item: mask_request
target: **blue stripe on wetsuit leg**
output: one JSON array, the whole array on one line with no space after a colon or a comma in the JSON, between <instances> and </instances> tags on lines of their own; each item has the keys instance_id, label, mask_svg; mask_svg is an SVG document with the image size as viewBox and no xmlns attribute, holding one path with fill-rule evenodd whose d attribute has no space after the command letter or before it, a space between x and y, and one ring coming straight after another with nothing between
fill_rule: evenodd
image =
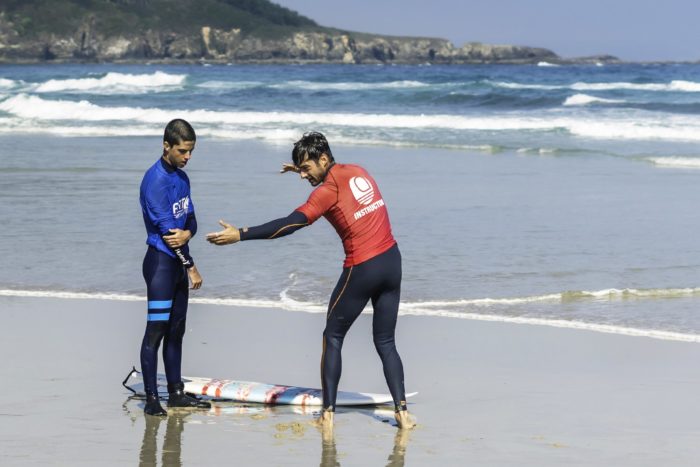
<instances>
[{"instance_id":1,"label":"blue stripe on wetsuit leg","mask_svg":"<svg viewBox=\"0 0 700 467\"><path fill-rule=\"evenodd\" d=\"M170 317L170 313L169 311L172 307L172 300L148 300L148 314L147 321L168 321ZM152 310L168 310L168 312L153 313Z\"/></svg>"},{"instance_id":2,"label":"blue stripe on wetsuit leg","mask_svg":"<svg viewBox=\"0 0 700 467\"><path fill-rule=\"evenodd\" d=\"M170 317L170 313L149 313L147 319L149 321L168 321Z\"/></svg>"}]
</instances>

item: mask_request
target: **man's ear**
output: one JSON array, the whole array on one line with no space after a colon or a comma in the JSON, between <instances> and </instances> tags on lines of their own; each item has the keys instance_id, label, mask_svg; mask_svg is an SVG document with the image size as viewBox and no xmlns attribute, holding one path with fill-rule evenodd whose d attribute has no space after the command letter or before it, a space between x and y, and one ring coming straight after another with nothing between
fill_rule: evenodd
<instances>
[{"instance_id":1,"label":"man's ear","mask_svg":"<svg viewBox=\"0 0 700 467\"><path fill-rule=\"evenodd\" d=\"M319 158L319 162L324 169L330 164L330 160L326 153L322 153L320 157Z\"/></svg>"},{"instance_id":2,"label":"man's ear","mask_svg":"<svg viewBox=\"0 0 700 467\"><path fill-rule=\"evenodd\" d=\"M170 144L166 141L165 142L164 140L163 145L164 154L166 154L171 148Z\"/></svg>"}]
</instances>

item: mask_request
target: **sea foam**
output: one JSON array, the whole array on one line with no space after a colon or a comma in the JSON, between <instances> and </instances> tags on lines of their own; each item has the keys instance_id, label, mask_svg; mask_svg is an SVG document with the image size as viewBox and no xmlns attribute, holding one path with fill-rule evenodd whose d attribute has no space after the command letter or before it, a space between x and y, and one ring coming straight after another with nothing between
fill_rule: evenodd
<instances>
[{"instance_id":1,"label":"sea foam","mask_svg":"<svg viewBox=\"0 0 700 467\"><path fill-rule=\"evenodd\" d=\"M601 98L584 94L576 94L569 97L564 101L563 105L568 106L587 105L597 103L610 104L621 103L625 102L621 100Z\"/></svg>"},{"instance_id":2,"label":"sea foam","mask_svg":"<svg viewBox=\"0 0 700 467\"><path fill-rule=\"evenodd\" d=\"M111 72L100 78L87 78L59 80L54 78L38 85L33 92L42 93L70 92L114 94L141 93L159 91L170 91L183 85L186 79L186 75L173 75L158 71L151 74L127 74Z\"/></svg>"},{"instance_id":3,"label":"sea foam","mask_svg":"<svg viewBox=\"0 0 700 467\"><path fill-rule=\"evenodd\" d=\"M106 122L105 134L111 134L116 123L133 128L144 125L136 134L141 134L170 119L175 113L207 130L216 132L218 137L240 139L236 132L250 130L277 131L296 131L321 125L339 132L360 128L373 133L376 129L498 131L567 131L577 136L599 139L623 140L630 139L700 141L700 117L692 115L673 116L651 112L632 114L611 113L579 116L529 113L480 115L355 113L227 111L196 109L192 110L131 107L112 107L96 105L87 100L45 99L35 95L19 94L0 101L0 110L22 120L16 128L20 131L46 131L47 125L41 122L72 122L63 126L80 128L91 122Z\"/></svg>"},{"instance_id":4,"label":"sea foam","mask_svg":"<svg viewBox=\"0 0 700 467\"><path fill-rule=\"evenodd\" d=\"M270 85L271 88L284 89L300 89L318 91L325 90L346 91L369 90L391 89L414 88L434 86L428 83L417 81L407 80L369 83L367 82L336 82L332 83L305 81L297 80L278 84Z\"/></svg>"},{"instance_id":5,"label":"sea foam","mask_svg":"<svg viewBox=\"0 0 700 467\"><path fill-rule=\"evenodd\" d=\"M596 291L575 291L535 296L497 299L491 298L456 300L412 302L401 302L399 314L404 315L474 320L554 327L683 342L700 342L700 334L679 332L595 323L582 321L506 315L497 312L497 307L549 302L564 302L574 300L605 300L656 299L700 296L700 288L680 288L676 289L607 289ZM221 298L191 298L189 303L237 307L266 308L275 308L289 311L321 314L327 311L327 304L295 300L289 297L286 289L279 294L279 300L265 299ZM0 296L11 297L131 301L145 301L147 297L131 294L72 292L65 291L0 289ZM464 310L465 305L486 310L490 307L495 307L494 311L489 313ZM368 308L364 313L372 313Z\"/></svg>"},{"instance_id":6,"label":"sea foam","mask_svg":"<svg viewBox=\"0 0 700 467\"><path fill-rule=\"evenodd\" d=\"M644 159L658 166L665 167L687 168L700 169L700 158L684 157L651 157Z\"/></svg>"},{"instance_id":7,"label":"sea foam","mask_svg":"<svg viewBox=\"0 0 700 467\"><path fill-rule=\"evenodd\" d=\"M546 90L569 89L580 91L609 91L618 90L641 91L676 92L690 92L688 93L700 92L700 83L691 81L679 80L674 80L668 83L644 83L622 82L577 82L570 84L534 84L502 81L486 82L496 87L512 89L537 89Z\"/></svg>"}]
</instances>

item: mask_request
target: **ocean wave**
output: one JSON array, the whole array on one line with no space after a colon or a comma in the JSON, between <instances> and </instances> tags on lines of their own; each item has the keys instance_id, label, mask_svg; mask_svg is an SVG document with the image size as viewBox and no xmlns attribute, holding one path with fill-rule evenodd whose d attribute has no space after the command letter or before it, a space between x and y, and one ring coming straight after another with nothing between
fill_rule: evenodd
<instances>
[{"instance_id":1,"label":"ocean wave","mask_svg":"<svg viewBox=\"0 0 700 467\"><path fill-rule=\"evenodd\" d=\"M544 61L541 61L537 63L538 68L539 67L559 67L560 65Z\"/></svg>"},{"instance_id":2,"label":"ocean wave","mask_svg":"<svg viewBox=\"0 0 700 467\"><path fill-rule=\"evenodd\" d=\"M700 168L700 158L686 157L649 157L644 159L658 166L666 167L689 168Z\"/></svg>"},{"instance_id":3,"label":"ocean wave","mask_svg":"<svg viewBox=\"0 0 700 467\"><path fill-rule=\"evenodd\" d=\"M623 289L610 288L594 291L581 290L531 296L507 298L486 298L439 301L423 301L411 303L402 303L402 307L409 309L448 308L460 308L465 306L486 307L498 307L546 302L555 302L566 303L578 301L601 300L621 300L664 299L700 296L700 288L664 288L642 289L627 288Z\"/></svg>"},{"instance_id":4,"label":"ocean wave","mask_svg":"<svg viewBox=\"0 0 700 467\"><path fill-rule=\"evenodd\" d=\"M587 138L609 140L661 140L684 141L700 141L700 119L692 117L685 119L670 117L663 118L659 115L658 119L644 121L644 119L609 119L601 118L597 119L575 120L564 123L564 127L574 135Z\"/></svg>"},{"instance_id":5,"label":"ocean wave","mask_svg":"<svg viewBox=\"0 0 700 467\"><path fill-rule=\"evenodd\" d=\"M181 88L186 80L187 75L173 75L158 71L151 74L127 74L111 72L100 78L58 79L53 79L37 85L32 91L39 93L74 92L82 92L105 94L126 94L171 91L175 88Z\"/></svg>"},{"instance_id":6,"label":"ocean wave","mask_svg":"<svg viewBox=\"0 0 700 467\"><path fill-rule=\"evenodd\" d=\"M9 89L15 87L16 83L12 80L3 78L0 78L0 89Z\"/></svg>"},{"instance_id":7,"label":"ocean wave","mask_svg":"<svg viewBox=\"0 0 700 467\"><path fill-rule=\"evenodd\" d=\"M527 89L548 90L565 89L568 87L564 85L555 85L533 84L496 81L498 82L488 81L484 81L488 84L491 84L492 86L510 89Z\"/></svg>"},{"instance_id":8,"label":"ocean wave","mask_svg":"<svg viewBox=\"0 0 700 467\"><path fill-rule=\"evenodd\" d=\"M297 80L271 85L268 87L279 89L300 89L316 91L329 90L344 91L370 90L416 88L437 86L434 84L409 80L404 80L385 82L375 82L371 83L367 82L319 82Z\"/></svg>"},{"instance_id":9,"label":"ocean wave","mask_svg":"<svg viewBox=\"0 0 700 467\"><path fill-rule=\"evenodd\" d=\"M197 84L195 87L207 89L222 90L235 90L255 88L260 87L265 85L265 83L257 81L222 81L214 80Z\"/></svg>"},{"instance_id":10,"label":"ocean wave","mask_svg":"<svg viewBox=\"0 0 700 467\"><path fill-rule=\"evenodd\" d=\"M516 149L516 153L523 154L531 154L548 155L557 154L561 152L583 152L579 150L568 150L559 148L543 147L524 147Z\"/></svg>"},{"instance_id":11,"label":"ocean wave","mask_svg":"<svg viewBox=\"0 0 700 467\"><path fill-rule=\"evenodd\" d=\"M521 131L568 132L575 136L598 139L625 140L629 139L699 141L700 137L700 118L694 115L672 116L648 112L643 115L613 113L578 117L559 114L501 114L486 116L438 114L399 114L280 112L194 110L99 106L88 101L52 100L25 94L19 94L0 101L0 110L18 118L17 131L46 131L49 122L75 122L65 127L76 127L76 131L95 122L109 122L106 134L129 134L114 128L116 122L131 128L138 128L139 124L146 125L134 134L150 133L153 127L171 119L176 114L223 138L241 139L234 132L248 130L268 133L274 130L286 132L321 126L340 133L351 132L359 128L365 132L378 133L377 129L410 130Z\"/></svg>"},{"instance_id":12,"label":"ocean wave","mask_svg":"<svg viewBox=\"0 0 700 467\"><path fill-rule=\"evenodd\" d=\"M400 306L400 315L406 315L463 319L554 327L685 342L700 342L700 334L680 332L587 322L583 321L506 315L495 312L490 313L466 311L463 307L468 306L484 309L526 304L550 302L550 303L589 300L661 299L700 296L700 288L672 288L668 289L607 289L596 291L574 291L525 297L507 298L490 298L436 301L402 302ZM327 304L296 300L290 297L285 289L280 294L278 300L266 299L231 298L191 298L190 303L222 306L260 308L274 308L290 311L321 314L327 311ZM13 297L133 301L145 301L146 297L132 294L73 292L64 291L0 289L0 296Z\"/></svg>"},{"instance_id":13,"label":"ocean wave","mask_svg":"<svg viewBox=\"0 0 700 467\"><path fill-rule=\"evenodd\" d=\"M518 317L486 314L453 312L441 310L421 310L417 309L401 313L407 315L429 316L495 322L544 326L569 329L583 330L595 332L622 335L634 337L643 337L671 341L700 343L700 334L676 332L623 326L591 323L582 321L541 318Z\"/></svg>"},{"instance_id":14,"label":"ocean wave","mask_svg":"<svg viewBox=\"0 0 700 467\"><path fill-rule=\"evenodd\" d=\"M579 91L608 91L621 90L644 91L677 92L700 92L700 82L687 81L683 80L673 80L668 83L644 83L622 82L597 82L593 83L583 82L577 82L570 84L538 84L497 81L486 81L493 86L510 89L555 90L562 90L569 89Z\"/></svg>"},{"instance_id":15,"label":"ocean wave","mask_svg":"<svg viewBox=\"0 0 700 467\"><path fill-rule=\"evenodd\" d=\"M576 94L569 97L564 101L563 106L576 106L587 105L596 103L613 104L622 103L626 102L622 100L601 98L584 94Z\"/></svg>"},{"instance_id":16,"label":"ocean wave","mask_svg":"<svg viewBox=\"0 0 700 467\"><path fill-rule=\"evenodd\" d=\"M287 90L323 91L327 90L340 91L374 90L395 89L406 89L426 87L439 87L442 85L409 80L404 80L385 82L322 82L298 80L294 80L280 83L266 83L258 81L209 81L195 85L197 87L211 89L247 89L260 87L264 87L272 89Z\"/></svg>"},{"instance_id":17,"label":"ocean wave","mask_svg":"<svg viewBox=\"0 0 700 467\"><path fill-rule=\"evenodd\" d=\"M174 114L182 115L192 122L212 124L256 125L265 124L287 124L295 127L322 124L326 126L398 128L436 128L474 130L492 130L549 129L553 126L548 120L533 118L471 117L440 114L428 115L341 113L260 112L250 111L237 112L204 110L183 110L131 107L105 107L94 104L88 101L48 100L25 94L20 94L0 102L0 110L22 118L44 120L75 120L92 122L99 121L122 121L152 123L160 123L168 120Z\"/></svg>"},{"instance_id":18,"label":"ocean wave","mask_svg":"<svg viewBox=\"0 0 700 467\"><path fill-rule=\"evenodd\" d=\"M670 92L700 92L700 83L681 80L673 80L669 83L641 83L621 82L599 83L592 83L578 82L571 85L570 87L575 90L594 90L598 91L617 90L661 91Z\"/></svg>"},{"instance_id":19,"label":"ocean wave","mask_svg":"<svg viewBox=\"0 0 700 467\"><path fill-rule=\"evenodd\" d=\"M103 126L91 125L74 125L38 124L15 119L6 119L0 118L0 134L46 134L64 137L111 137L134 136L162 136L162 125L154 124L137 126L133 125L107 125ZM235 140L243 140L256 139L263 140L273 143L291 144L299 137L299 131L292 129L270 128L251 128L221 129L209 127L202 127L197 129L197 134L204 137ZM346 138L345 142L350 145L354 142L352 138Z\"/></svg>"}]
</instances>

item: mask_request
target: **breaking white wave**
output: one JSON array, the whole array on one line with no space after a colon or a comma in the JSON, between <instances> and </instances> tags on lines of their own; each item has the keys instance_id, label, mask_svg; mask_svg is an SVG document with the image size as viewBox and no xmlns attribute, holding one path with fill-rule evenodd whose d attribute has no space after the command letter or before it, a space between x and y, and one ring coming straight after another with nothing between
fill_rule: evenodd
<instances>
[{"instance_id":1,"label":"breaking white wave","mask_svg":"<svg viewBox=\"0 0 700 467\"><path fill-rule=\"evenodd\" d=\"M108 121L120 121L154 123L161 123L170 119L174 115L180 115L194 123L249 125L274 124L287 124L295 127L316 124L351 127L412 128L434 128L484 130L499 129L503 130L536 129L551 129L553 124L542 119L515 117L470 117L450 115L406 115L384 114L340 113L256 112L252 111L236 112L204 110L180 110L132 107L105 107L93 104L88 101L48 100L35 96L21 94L0 102L0 110L22 118L42 120L77 120L85 122Z\"/></svg>"},{"instance_id":2,"label":"breaking white wave","mask_svg":"<svg viewBox=\"0 0 700 467\"><path fill-rule=\"evenodd\" d=\"M121 94L155 92L171 91L175 88L181 88L186 80L187 75L173 75L158 71L151 74L127 74L111 72L100 78L58 79L53 79L40 84L35 88L33 92L42 93L69 92L82 92L106 94Z\"/></svg>"},{"instance_id":3,"label":"breaking white wave","mask_svg":"<svg viewBox=\"0 0 700 467\"><path fill-rule=\"evenodd\" d=\"M372 83L366 82L332 82L294 81L290 81L278 84L270 85L271 88L287 89L322 90L349 91L365 90L396 89L408 88L429 87L434 85L418 81L406 80L383 82L376 82Z\"/></svg>"},{"instance_id":4,"label":"breaking white wave","mask_svg":"<svg viewBox=\"0 0 700 467\"><path fill-rule=\"evenodd\" d=\"M585 114L579 117L550 113L535 114L511 113L491 115L409 114L374 114L356 113L225 111L197 109L193 110L132 107L115 107L99 106L88 101L52 100L20 93L0 102L0 110L19 119L18 131L44 131L57 122L68 122L63 127L75 127L78 133L82 132L81 128L97 122L105 122L104 134L130 134L122 129L112 128L117 124L137 129L135 134L151 133L152 129L177 115L199 125L202 129L223 138L241 139L235 133L241 131L300 131L319 126L347 130L359 128L366 132L378 132L378 129L408 130L527 131L566 131L576 136L599 139L625 140L630 139L696 141L700 140L700 117L693 115L671 115L649 112L635 114L613 113L594 115Z\"/></svg>"},{"instance_id":5,"label":"breaking white wave","mask_svg":"<svg viewBox=\"0 0 700 467\"><path fill-rule=\"evenodd\" d=\"M498 87L512 89L534 89L547 90L564 89L567 87L563 85L552 85L536 84L532 84L509 82L486 82Z\"/></svg>"},{"instance_id":6,"label":"breaking white wave","mask_svg":"<svg viewBox=\"0 0 700 467\"><path fill-rule=\"evenodd\" d=\"M564 101L563 106L576 106L587 105L595 103L603 103L608 104L623 103L623 100L609 99L601 98L584 94L576 94L569 97Z\"/></svg>"},{"instance_id":7,"label":"breaking white wave","mask_svg":"<svg viewBox=\"0 0 700 467\"><path fill-rule=\"evenodd\" d=\"M207 81L196 85L196 87L208 89L233 90L247 89L259 87L265 85L265 83L257 81Z\"/></svg>"},{"instance_id":8,"label":"breaking white wave","mask_svg":"<svg viewBox=\"0 0 700 467\"><path fill-rule=\"evenodd\" d=\"M3 78L0 78L0 89L7 89L15 87L16 83L12 80Z\"/></svg>"},{"instance_id":9,"label":"breaking white wave","mask_svg":"<svg viewBox=\"0 0 700 467\"><path fill-rule=\"evenodd\" d=\"M658 166L667 167L685 168L689 168L700 169L700 158L684 157L650 157L645 159L646 160Z\"/></svg>"},{"instance_id":10,"label":"breaking white wave","mask_svg":"<svg viewBox=\"0 0 700 467\"><path fill-rule=\"evenodd\" d=\"M544 61L541 61L537 63L538 68L539 67L559 67L560 65Z\"/></svg>"},{"instance_id":11,"label":"breaking white wave","mask_svg":"<svg viewBox=\"0 0 700 467\"><path fill-rule=\"evenodd\" d=\"M669 83L643 83L621 82L599 82L595 83L577 82L570 84L537 84L510 82L490 82L493 86L511 89L532 89L547 90L570 89L578 91L606 91L621 90L644 91L677 92L700 92L700 82L687 81L683 80L673 80Z\"/></svg>"},{"instance_id":12,"label":"breaking white wave","mask_svg":"<svg viewBox=\"0 0 700 467\"><path fill-rule=\"evenodd\" d=\"M651 91L682 92L700 92L700 83L681 80L674 80L669 83L639 83L621 82L599 83L590 83L578 82L571 85L571 88L575 90L597 90L601 91L612 90L628 90Z\"/></svg>"}]
</instances>

